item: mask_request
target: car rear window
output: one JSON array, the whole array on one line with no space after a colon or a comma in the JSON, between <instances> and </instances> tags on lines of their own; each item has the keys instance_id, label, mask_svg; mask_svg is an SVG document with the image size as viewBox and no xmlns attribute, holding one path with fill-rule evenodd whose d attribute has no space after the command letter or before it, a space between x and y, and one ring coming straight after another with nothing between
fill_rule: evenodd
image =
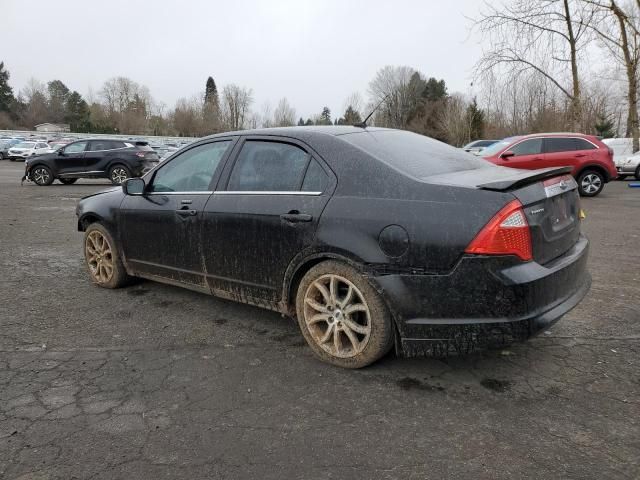
<instances>
[{"instance_id":1,"label":"car rear window","mask_svg":"<svg viewBox=\"0 0 640 480\"><path fill-rule=\"evenodd\" d=\"M393 130L374 130L344 135L339 137L399 171L415 178L421 178L433 175L483 168L487 168L490 164L463 151L439 141L407 131Z\"/></svg>"}]
</instances>

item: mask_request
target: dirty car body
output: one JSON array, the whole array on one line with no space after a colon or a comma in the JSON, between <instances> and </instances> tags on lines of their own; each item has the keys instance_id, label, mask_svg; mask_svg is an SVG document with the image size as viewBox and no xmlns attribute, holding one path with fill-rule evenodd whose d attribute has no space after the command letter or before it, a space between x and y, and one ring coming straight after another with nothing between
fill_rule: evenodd
<instances>
[{"instance_id":1,"label":"dirty car body","mask_svg":"<svg viewBox=\"0 0 640 480\"><path fill-rule=\"evenodd\" d=\"M126 188L117 188L84 198L77 207L78 227L81 232L97 221L113 235L128 274L175 285L295 315L296 290L305 273L324 260L339 261L357 270L384 300L393 320L397 352L434 351L432 345L456 341L461 332L519 333L513 337L527 337L557 321L585 296L591 281L587 268L588 240L580 233L579 202L576 184L565 169L518 170L496 166L437 141L412 133L378 128L326 127L302 127L235 132L216 135L197 141L144 176L144 191L136 195L126 195ZM205 150L216 152L207 172L195 171L188 179L171 182L171 165L189 162ZM293 151L289 166L277 164L277 153ZM515 227L526 245L508 246ZM266 163L272 178L261 178L257 164ZM502 234L488 231L502 228Z\"/></svg>"}]
</instances>

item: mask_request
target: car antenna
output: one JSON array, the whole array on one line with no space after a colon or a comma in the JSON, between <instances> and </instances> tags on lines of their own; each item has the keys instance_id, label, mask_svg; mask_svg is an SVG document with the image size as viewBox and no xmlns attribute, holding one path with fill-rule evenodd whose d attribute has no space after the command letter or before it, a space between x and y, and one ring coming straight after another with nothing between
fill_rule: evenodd
<instances>
[{"instance_id":1,"label":"car antenna","mask_svg":"<svg viewBox=\"0 0 640 480\"><path fill-rule=\"evenodd\" d=\"M356 127L366 129L367 127L367 122L371 117L388 97L390 95L386 94L382 99L369 114L361 123L354 124L353 126Z\"/></svg>"}]
</instances>

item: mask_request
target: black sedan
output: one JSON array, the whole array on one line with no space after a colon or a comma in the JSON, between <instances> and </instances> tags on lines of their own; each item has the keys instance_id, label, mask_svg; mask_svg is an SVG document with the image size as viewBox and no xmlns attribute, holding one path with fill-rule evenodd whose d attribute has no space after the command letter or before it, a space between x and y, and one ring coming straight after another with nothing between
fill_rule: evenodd
<instances>
[{"instance_id":1,"label":"black sedan","mask_svg":"<svg viewBox=\"0 0 640 480\"><path fill-rule=\"evenodd\" d=\"M159 157L145 141L127 141L119 139L97 138L93 139L84 139L67 144L51 153L35 156L26 160L24 180L29 180L40 186L48 186L57 178L63 184L73 184L80 178L107 178L114 184L120 184L125 180L131 177L139 177L159 163Z\"/></svg>"},{"instance_id":2,"label":"black sedan","mask_svg":"<svg viewBox=\"0 0 640 480\"><path fill-rule=\"evenodd\" d=\"M271 309L296 318L308 345L320 359L339 366L357 368L374 362L395 346L398 354L463 352L483 339L525 338L557 321L583 298L592 282L586 268L589 241L580 233L580 214L576 183L564 169L524 171L498 167L432 139L405 131L350 127L301 127L224 133L195 142L141 178L130 179L121 187L81 199L77 209L79 231L85 231L84 254L92 281L103 288L118 288L135 276L155 280Z\"/></svg>"}]
</instances>

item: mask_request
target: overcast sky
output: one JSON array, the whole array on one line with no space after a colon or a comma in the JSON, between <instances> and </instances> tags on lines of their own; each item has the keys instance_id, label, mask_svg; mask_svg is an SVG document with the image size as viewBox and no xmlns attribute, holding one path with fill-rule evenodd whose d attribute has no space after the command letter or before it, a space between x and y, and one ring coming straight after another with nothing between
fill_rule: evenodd
<instances>
[{"instance_id":1,"label":"overcast sky","mask_svg":"<svg viewBox=\"0 0 640 480\"><path fill-rule=\"evenodd\" d=\"M351 92L359 91L366 97L368 84L378 69L386 65L409 65L427 75L445 79L450 91L469 92L470 70L480 54L480 46L469 37L467 16L476 14L480 2L476 0L270 0L191 1L159 0L148 1L128 0L0 0L1 33L0 58L11 73L10 83L17 93L31 77L44 82L59 78L70 88L86 95L92 89L96 94L107 78L124 75L148 87L154 99L172 107L178 98L191 96L204 90L206 78L211 75L220 89L224 84L233 83L253 89L254 110L260 111L264 101L274 106L285 95L299 116L307 117L320 112L325 104L336 114L341 113L345 99Z\"/></svg>"}]
</instances>

